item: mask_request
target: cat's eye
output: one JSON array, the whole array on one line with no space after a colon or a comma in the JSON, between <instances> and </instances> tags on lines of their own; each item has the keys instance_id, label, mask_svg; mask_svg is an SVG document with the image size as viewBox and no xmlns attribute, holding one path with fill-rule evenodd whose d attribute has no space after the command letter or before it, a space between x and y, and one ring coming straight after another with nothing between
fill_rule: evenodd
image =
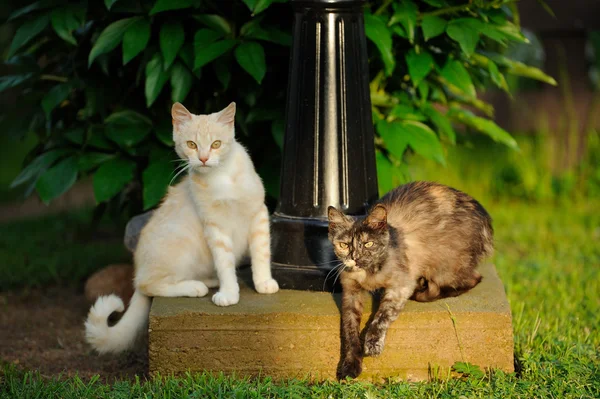
<instances>
[{"instance_id":1,"label":"cat's eye","mask_svg":"<svg viewBox=\"0 0 600 399\"><path fill-rule=\"evenodd\" d=\"M346 249L348 248L348 244L343 242L339 242L338 244L341 249Z\"/></svg>"},{"instance_id":2,"label":"cat's eye","mask_svg":"<svg viewBox=\"0 0 600 399\"><path fill-rule=\"evenodd\" d=\"M373 246L375 244L371 241L368 242L363 245L367 248L369 248Z\"/></svg>"},{"instance_id":3,"label":"cat's eye","mask_svg":"<svg viewBox=\"0 0 600 399\"><path fill-rule=\"evenodd\" d=\"M195 142L191 141L187 141L187 146L191 149L197 149L197 146Z\"/></svg>"},{"instance_id":4,"label":"cat's eye","mask_svg":"<svg viewBox=\"0 0 600 399\"><path fill-rule=\"evenodd\" d=\"M216 149L220 148L221 144L221 141L219 140L217 140L213 142L211 146L212 149Z\"/></svg>"}]
</instances>

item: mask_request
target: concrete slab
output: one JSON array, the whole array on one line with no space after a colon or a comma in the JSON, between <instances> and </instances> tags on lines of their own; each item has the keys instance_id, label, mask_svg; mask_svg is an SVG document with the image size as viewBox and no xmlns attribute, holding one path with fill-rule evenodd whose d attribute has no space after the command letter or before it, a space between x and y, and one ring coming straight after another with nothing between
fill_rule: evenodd
<instances>
[{"instance_id":1,"label":"concrete slab","mask_svg":"<svg viewBox=\"0 0 600 399\"><path fill-rule=\"evenodd\" d=\"M238 305L225 308L214 306L209 296L202 298L155 298L151 309L149 331L149 360L151 373L180 374L186 371L208 371L234 373L238 376L255 375L270 376L276 378L306 377L317 380L334 379L340 356L340 294L285 290L273 295L260 295L245 286ZM493 265L484 265L480 270L485 279L470 292L459 297L445 299L430 303L409 302L399 318L390 329L383 354L377 358L365 358L361 379L375 381L385 379L424 380L437 373L443 376L456 361L467 361L485 368L491 367L513 372L513 335L510 309L503 286ZM367 300L363 322L363 327L372 312Z\"/></svg>"}]
</instances>

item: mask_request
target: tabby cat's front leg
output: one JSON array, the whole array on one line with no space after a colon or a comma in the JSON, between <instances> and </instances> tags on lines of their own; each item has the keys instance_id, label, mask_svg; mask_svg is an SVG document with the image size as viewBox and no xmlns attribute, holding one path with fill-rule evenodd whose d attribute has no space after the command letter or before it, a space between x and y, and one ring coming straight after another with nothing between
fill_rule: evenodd
<instances>
[{"instance_id":1,"label":"tabby cat's front leg","mask_svg":"<svg viewBox=\"0 0 600 399\"><path fill-rule=\"evenodd\" d=\"M392 322L396 320L404 307L407 301L413 293L415 288L416 283L413 283L408 286L394 287L390 287L386 289L374 318L369 327L365 336L364 349L365 356L377 356L381 354L383 350L387 331Z\"/></svg>"},{"instance_id":2,"label":"tabby cat's front leg","mask_svg":"<svg viewBox=\"0 0 600 399\"><path fill-rule=\"evenodd\" d=\"M362 351L360 339L360 324L363 312L364 290L352 279L343 277L341 282L343 287L342 302L341 327L342 343L342 362L338 374L338 378L342 379L348 376L355 378L359 376L362 370Z\"/></svg>"},{"instance_id":3,"label":"tabby cat's front leg","mask_svg":"<svg viewBox=\"0 0 600 399\"><path fill-rule=\"evenodd\" d=\"M264 204L259 212L253 218L249 233L249 243L252 267L253 281L257 292L264 294L276 293L279 289L278 283L272 278L271 271L270 233L268 212L267 208Z\"/></svg>"}]
</instances>

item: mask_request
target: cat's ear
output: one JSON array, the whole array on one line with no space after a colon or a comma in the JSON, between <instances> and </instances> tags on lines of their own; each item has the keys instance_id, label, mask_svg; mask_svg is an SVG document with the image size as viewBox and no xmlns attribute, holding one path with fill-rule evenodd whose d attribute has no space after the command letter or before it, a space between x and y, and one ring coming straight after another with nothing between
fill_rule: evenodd
<instances>
[{"instance_id":1,"label":"cat's ear","mask_svg":"<svg viewBox=\"0 0 600 399\"><path fill-rule=\"evenodd\" d=\"M172 119L173 127L178 131L181 125L186 123L192 119L192 115L181 103L177 102L172 106Z\"/></svg>"},{"instance_id":2,"label":"cat's ear","mask_svg":"<svg viewBox=\"0 0 600 399\"><path fill-rule=\"evenodd\" d=\"M225 125L233 127L235 119L236 106L235 102L231 102L227 107L218 113L218 116L217 121Z\"/></svg>"},{"instance_id":3,"label":"cat's ear","mask_svg":"<svg viewBox=\"0 0 600 399\"><path fill-rule=\"evenodd\" d=\"M384 205L379 204L373 208L365 220L365 224L372 229L378 230L383 229L387 227L387 210Z\"/></svg>"},{"instance_id":4,"label":"cat's ear","mask_svg":"<svg viewBox=\"0 0 600 399\"><path fill-rule=\"evenodd\" d=\"M331 206L328 207L328 212L329 228L332 229L337 227L339 226L346 225L350 224L348 219L342 212L338 211L335 207Z\"/></svg>"}]
</instances>

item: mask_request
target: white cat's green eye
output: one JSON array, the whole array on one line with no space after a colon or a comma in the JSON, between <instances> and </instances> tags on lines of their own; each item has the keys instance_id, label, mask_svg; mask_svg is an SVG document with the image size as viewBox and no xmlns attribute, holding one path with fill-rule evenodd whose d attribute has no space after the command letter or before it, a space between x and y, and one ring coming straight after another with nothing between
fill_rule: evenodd
<instances>
[{"instance_id":1,"label":"white cat's green eye","mask_svg":"<svg viewBox=\"0 0 600 399\"><path fill-rule=\"evenodd\" d=\"M367 248L369 248L373 246L375 244L371 241L366 243L363 245Z\"/></svg>"},{"instance_id":2,"label":"white cat's green eye","mask_svg":"<svg viewBox=\"0 0 600 399\"><path fill-rule=\"evenodd\" d=\"M339 242L338 244L341 249L346 249L348 248L348 244L343 242Z\"/></svg>"},{"instance_id":3,"label":"white cat's green eye","mask_svg":"<svg viewBox=\"0 0 600 399\"><path fill-rule=\"evenodd\" d=\"M197 144L192 141L187 141L187 146L191 149L197 149Z\"/></svg>"},{"instance_id":4,"label":"white cat's green eye","mask_svg":"<svg viewBox=\"0 0 600 399\"><path fill-rule=\"evenodd\" d=\"M220 148L221 144L221 141L219 140L217 140L212 143L211 148L216 149Z\"/></svg>"}]
</instances>

